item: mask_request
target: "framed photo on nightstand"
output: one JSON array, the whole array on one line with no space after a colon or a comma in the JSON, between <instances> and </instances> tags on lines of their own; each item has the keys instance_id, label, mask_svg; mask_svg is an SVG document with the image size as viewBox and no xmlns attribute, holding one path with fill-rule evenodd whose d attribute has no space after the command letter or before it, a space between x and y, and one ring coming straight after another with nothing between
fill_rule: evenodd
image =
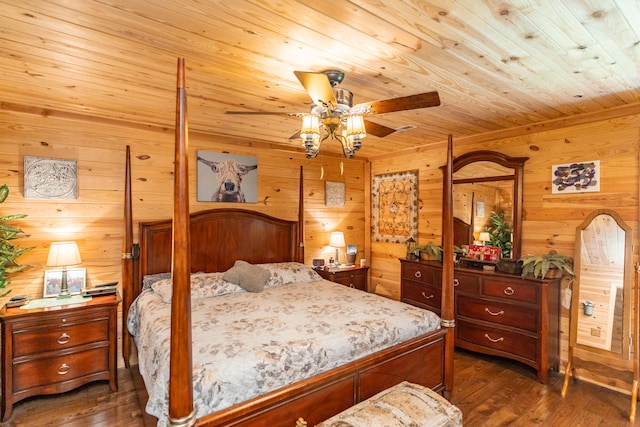
<instances>
[{"instance_id":1,"label":"framed photo on nightstand","mask_svg":"<svg viewBox=\"0 0 640 427\"><path fill-rule=\"evenodd\" d=\"M55 297L60 293L62 281L62 270L45 270L43 294L43 297ZM69 293L73 295L78 294L85 288L86 278L86 268L67 268L67 284L69 291Z\"/></svg>"}]
</instances>

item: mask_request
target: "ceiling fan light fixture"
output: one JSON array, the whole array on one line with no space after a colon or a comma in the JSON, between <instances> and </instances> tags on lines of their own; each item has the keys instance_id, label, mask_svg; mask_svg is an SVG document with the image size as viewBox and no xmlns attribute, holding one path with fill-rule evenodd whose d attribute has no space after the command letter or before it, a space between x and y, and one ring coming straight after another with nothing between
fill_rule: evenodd
<instances>
[{"instance_id":1,"label":"ceiling fan light fixture","mask_svg":"<svg viewBox=\"0 0 640 427\"><path fill-rule=\"evenodd\" d=\"M347 122L346 136L354 138L359 139L366 137L366 131L364 121L364 116L357 114L348 116L346 120Z\"/></svg>"},{"instance_id":2,"label":"ceiling fan light fixture","mask_svg":"<svg viewBox=\"0 0 640 427\"><path fill-rule=\"evenodd\" d=\"M302 124L300 132L300 137L304 140L315 135L319 137L320 133L319 126L319 117L314 114L306 114L302 116Z\"/></svg>"}]
</instances>

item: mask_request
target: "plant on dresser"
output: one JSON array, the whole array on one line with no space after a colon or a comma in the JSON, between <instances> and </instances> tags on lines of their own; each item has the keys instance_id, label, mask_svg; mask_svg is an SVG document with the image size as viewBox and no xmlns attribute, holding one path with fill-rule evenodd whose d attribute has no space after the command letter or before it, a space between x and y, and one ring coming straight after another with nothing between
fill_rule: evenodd
<instances>
[{"instance_id":1,"label":"plant on dresser","mask_svg":"<svg viewBox=\"0 0 640 427\"><path fill-rule=\"evenodd\" d=\"M2 292L10 282L8 281L7 274L17 273L24 270L30 266L26 265L21 265L16 262L17 258L34 247L23 247L15 246L11 241L24 237L29 237L21 229L11 226L6 222L26 217L26 214L14 214L0 217L0 293L0 297L4 296L10 292ZM9 194L9 187L5 184L0 187L0 203L3 203L7 198Z\"/></svg>"},{"instance_id":2,"label":"plant on dresser","mask_svg":"<svg viewBox=\"0 0 640 427\"><path fill-rule=\"evenodd\" d=\"M573 260L571 257L558 253L554 250L552 250L547 253L542 255L528 255L522 258L522 268L521 277L533 276L535 278L544 278L548 277L552 278L561 276L565 272L572 276L575 276L573 269Z\"/></svg>"},{"instance_id":3,"label":"plant on dresser","mask_svg":"<svg viewBox=\"0 0 640 427\"><path fill-rule=\"evenodd\" d=\"M559 366L559 348L559 289L560 279L546 279L522 278L516 275L457 267L454 272L455 306L455 345L476 352L506 357L524 363L536 369L539 381L546 384L549 368ZM440 314L442 291L442 264L438 262L411 261L401 259L401 300L409 304L428 309Z\"/></svg>"}]
</instances>

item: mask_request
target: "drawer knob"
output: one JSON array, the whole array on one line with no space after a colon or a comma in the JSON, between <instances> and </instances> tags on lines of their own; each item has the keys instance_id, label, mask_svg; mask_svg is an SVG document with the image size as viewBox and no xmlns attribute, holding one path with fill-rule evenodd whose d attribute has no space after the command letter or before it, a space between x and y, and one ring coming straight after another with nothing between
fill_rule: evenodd
<instances>
[{"instance_id":1,"label":"drawer knob","mask_svg":"<svg viewBox=\"0 0 640 427\"><path fill-rule=\"evenodd\" d=\"M454 279L453 282L453 286L456 287L460 285L459 279Z\"/></svg>"},{"instance_id":2,"label":"drawer knob","mask_svg":"<svg viewBox=\"0 0 640 427\"><path fill-rule=\"evenodd\" d=\"M355 285L351 283L348 285L350 288L355 288Z\"/></svg>"},{"instance_id":3,"label":"drawer knob","mask_svg":"<svg viewBox=\"0 0 640 427\"><path fill-rule=\"evenodd\" d=\"M497 312L492 312L489 308L485 307L485 312L486 312L492 316L499 316L504 314L504 312L505 311L501 310Z\"/></svg>"},{"instance_id":4,"label":"drawer knob","mask_svg":"<svg viewBox=\"0 0 640 427\"><path fill-rule=\"evenodd\" d=\"M497 343L505 340L504 339L503 337L500 337L496 339L491 338L488 334L483 335L490 341L494 343Z\"/></svg>"},{"instance_id":5,"label":"drawer knob","mask_svg":"<svg viewBox=\"0 0 640 427\"><path fill-rule=\"evenodd\" d=\"M514 289L509 286L510 287L505 288L503 292L505 292L503 293L510 296L513 295L515 293Z\"/></svg>"},{"instance_id":6,"label":"drawer knob","mask_svg":"<svg viewBox=\"0 0 640 427\"><path fill-rule=\"evenodd\" d=\"M57 340L58 343L62 345L67 344L70 340L70 336L65 332L64 334L63 332Z\"/></svg>"},{"instance_id":7,"label":"drawer knob","mask_svg":"<svg viewBox=\"0 0 640 427\"><path fill-rule=\"evenodd\" d=\"M421 278L421 271L416 271L414 274L415 277L417 278Z\"/></svg>"},{"instance_id":8,"label":"drawer knob","mask_svg":"<svg viewBox=\"0 0 640 427\"><path fill-rule=\"evenodd\" d=\"M426 299L428 300L434 298L434 295L433 294L429 295L426 295L425 292L422 292L422 296Z\"/></svg>"},{"instance_id":9,"label":"drawer knob","mask_svg":"<svg viewBox=\"0 0 640 427\"><path fill-rule=\"evenodd\" d=\"M57 373L60 375L64 375L68 373L70 370L70 366L65 363L63 363L58 369Z\"/></svg>"}]
</instances>

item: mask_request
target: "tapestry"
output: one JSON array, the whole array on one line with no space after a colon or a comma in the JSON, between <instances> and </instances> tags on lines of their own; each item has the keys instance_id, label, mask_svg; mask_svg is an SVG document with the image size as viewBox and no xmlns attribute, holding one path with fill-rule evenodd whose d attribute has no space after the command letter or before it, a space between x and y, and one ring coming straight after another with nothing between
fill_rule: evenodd
<instances>
[{"instance_id":1,"label":"tapestry","mask_svg":"<svg viewBox=\"0 0 640 427\"><path fill-rule=\"evenodd\" d=\"M373 238L376 242L404 243L411 237L417 240L418 220L418 170L373 176L372 196Z\"/></svg>"}]
</instances>

